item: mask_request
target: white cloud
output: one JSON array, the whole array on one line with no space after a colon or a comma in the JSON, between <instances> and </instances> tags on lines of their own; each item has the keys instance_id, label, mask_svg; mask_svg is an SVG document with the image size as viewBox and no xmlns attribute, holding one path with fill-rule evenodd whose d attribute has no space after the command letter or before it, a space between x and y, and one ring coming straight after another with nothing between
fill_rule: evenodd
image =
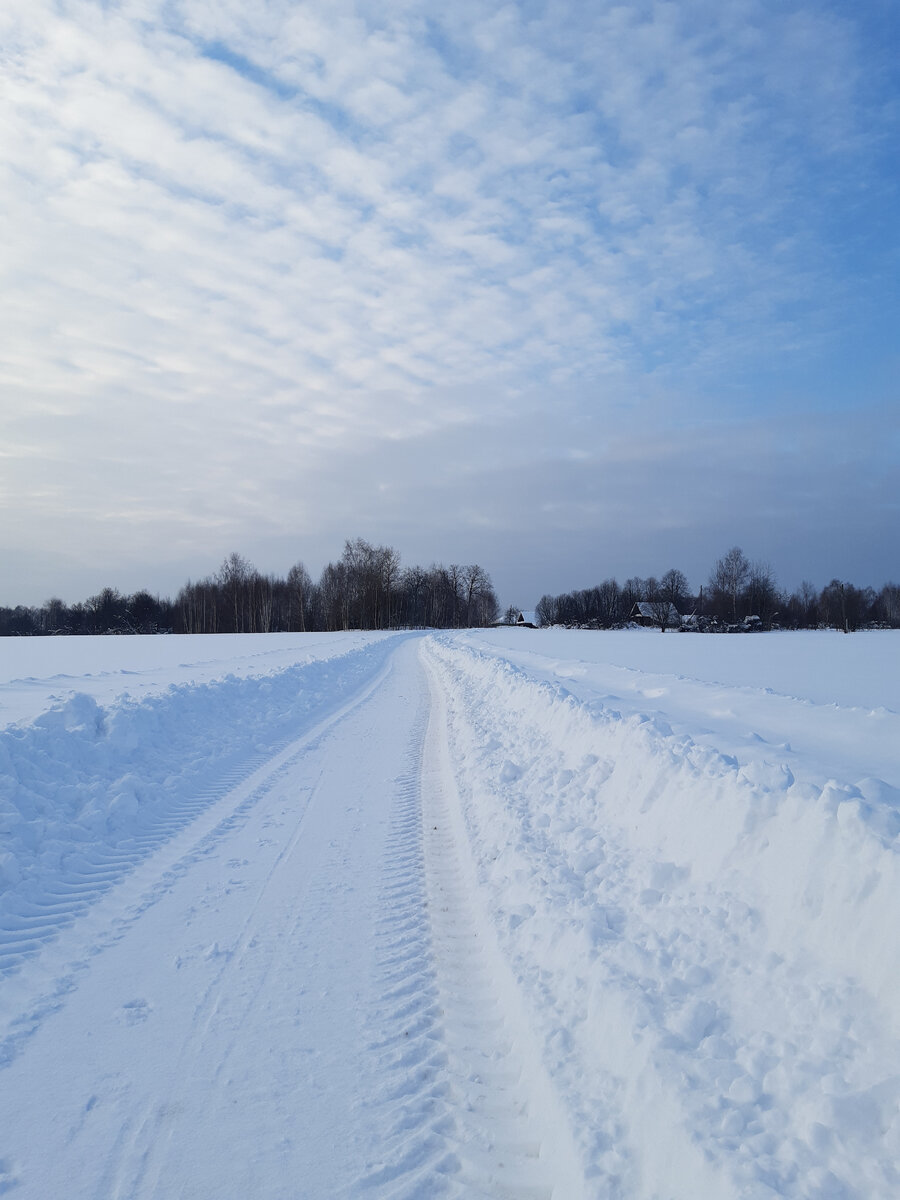
<instances>
[{"instance_id":1,"label":"white cloud","mask_svg":"<svg viewBox=\"0 0 900 1200\"><path fill-rule=\"evenodd\" d=\"M669 380L674 413L694 387L726 407L732 383L783 356L801 360L839 328L848 285L833 273L832 214L815 190L827 172L832 204L839 204L852 172L870 171L876 109L865 95L861 35L852 23L809 6L784 14L761 3L491 5L471 0L444 10L417 3L127 0L119 4L9 0L0 21L6 57L0 183L10 237L0 265L0 432L9 546L63 553L77 540L87 555L164 555L174 540L187 552L209 541L338 525L335 495L345 489L347 511L388 512L356 488L349 464L358 453L396 463L425 444L448 447L459 428L497 430L520 395L538 388L555 413L561 388L577 385L583 408L606 412L609 394L638 396L647 377ZM314 477L331 498L322 508L302 488L292 515L287 482ZM511 439L486 434L502 481ZM559 497L553 510L580 521L586 510ZM540 465L541 444L525 435L521 453ZM578 406L560 422L569 441L580 420ZM435 514L402 493L427 524Z\"/></svg>"}]
</instances>

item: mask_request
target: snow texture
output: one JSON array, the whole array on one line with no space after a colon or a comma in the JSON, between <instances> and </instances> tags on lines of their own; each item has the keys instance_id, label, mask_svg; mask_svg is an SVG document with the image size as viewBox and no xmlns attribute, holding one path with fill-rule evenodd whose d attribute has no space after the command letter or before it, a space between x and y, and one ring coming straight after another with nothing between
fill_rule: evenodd
<instances>
[{"instance_id":1,"label":"snow texture","mask_svg":"<svg viewBox=\"0 0 900 1200\"><path fill-rule=\"evenodd\" d=\"M726 637L501 629L462 633L202 638L20 640L0 662L0 963L0 1193L25 1197L546 1197L550 1198L888 1200L900 1194L900 869L900 638L893 633Z\"/></svg>"}]
</instances>

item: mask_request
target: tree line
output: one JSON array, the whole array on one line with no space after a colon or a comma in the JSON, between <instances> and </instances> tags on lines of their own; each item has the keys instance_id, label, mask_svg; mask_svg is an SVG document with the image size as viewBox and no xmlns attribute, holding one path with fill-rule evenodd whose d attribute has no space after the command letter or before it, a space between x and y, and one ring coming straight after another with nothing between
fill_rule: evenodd
<instances>
[{"instance_id":1,"label":"tree line","mask_svg":"<svg viewBox=\"0 0 900 1200\"><path fill-rule=\"evenodd\" d=\"M536 609L539 624L604 629L622 627L638 617L664 630L676 624L699 631L730 631L779 628L796 629L831 627L848 632L868 627L900 628L900 586L888 582L878 591L835 579L819 591L807 581L790 593L780 587L769 564L750 561L737 545L716 561L705 585L693 594L684 573L674 567L658 578L631 577L621 585L612 577L593 587L554 596L544 594Z\"/></svg>"},{"instance_id":2,"label":"tree line","mask_svg":"<svg viewBox=\"0 0 900 1200\"><path fill-rule=\"evenodd\" d=\"M340 559L327 564L316 582L301 561L293 565L284 578L260 573L244 556L232 552L213 575L184 584L174 599L155 597L144 589L128 596L109 586L86 601L69 606L56 597L39 607L0 608L0 636L57 634L289 632L403 628L454 628L492 625L500 612L489 574L478 564L402 568L398 551L357 538L346 542ZM900 628L900 586L888 582L878 591L835 579L819 590L806 581L790 593L780 587L768 563L751 562L737 545L716 561L706 583L693 593L683 572L673 567L658 578L631 577L621 585L612 577L593 587L541 598L536 609L539 624L601 629L621 628L635 619L637 604L641 606L640 619L664 629L677 624L699 631L834 627L848 632L867 627Z\"/></svg>"},{"instance_id":3,"label":"tree line","mask_svg":"<svg viewBox=\"0 0 900 1200\"><path fill-rule=\"evenodd\" d=\"M340 559L327 564L316 582L301 561L293 565L284 578L260 573L244 556L232 552L213 575L184 584L174 599L155 597L144 589L128 596L109 586L86 601L69 606L56 597L39 607L0 608L0 635L29 635L135 633L251 633L389 629L412 627L465 627L490 625L496 621L499 607L489 574L478 564L402 568L398 551L357 538L346 542Z\"/></svg>"}]
</instances>

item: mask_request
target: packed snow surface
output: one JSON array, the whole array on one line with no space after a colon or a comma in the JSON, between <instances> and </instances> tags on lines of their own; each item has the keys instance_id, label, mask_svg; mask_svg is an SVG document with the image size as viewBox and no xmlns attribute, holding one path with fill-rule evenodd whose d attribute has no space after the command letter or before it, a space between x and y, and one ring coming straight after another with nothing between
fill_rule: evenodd
<instances>
[{"instance_id":1,"label":"packed snow surface","mask_svg":"<svg viewBox=\"0 0 900 1200\"><path fill-rule=\"evenodd\" d=\"M891 1200L900 1195L900 635L893 633L720 636L508 630L437 633L4 640L0 656L0 1196L130 1198L539 1197L549 1198Z\"/></svg>"}]
</instances>

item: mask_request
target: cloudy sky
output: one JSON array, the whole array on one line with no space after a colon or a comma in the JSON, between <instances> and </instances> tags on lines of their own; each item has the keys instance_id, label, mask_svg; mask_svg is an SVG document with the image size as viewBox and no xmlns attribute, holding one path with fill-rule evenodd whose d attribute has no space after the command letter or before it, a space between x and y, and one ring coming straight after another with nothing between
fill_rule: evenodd
<instances>
[{"instance_id":1,"label":"cloudy sky","mask_svg":"<svg viewBox=\"0 0 900 1200\"><path fill-rule=\"evenodd\" d=\"M2 0L0 29L0 604L82 599L106 585L171 594L237 549L262 570L283 574L299 558L316 574L350 536L395 545L405 562L478 561L491 572L503 602L532 606L541 594L679 566L696 588L731 544L771 564L783 585L841 577L875 585L900 577L900 21L896 0L627 0L454 0Z\"/></svg>"}]
</instances>

